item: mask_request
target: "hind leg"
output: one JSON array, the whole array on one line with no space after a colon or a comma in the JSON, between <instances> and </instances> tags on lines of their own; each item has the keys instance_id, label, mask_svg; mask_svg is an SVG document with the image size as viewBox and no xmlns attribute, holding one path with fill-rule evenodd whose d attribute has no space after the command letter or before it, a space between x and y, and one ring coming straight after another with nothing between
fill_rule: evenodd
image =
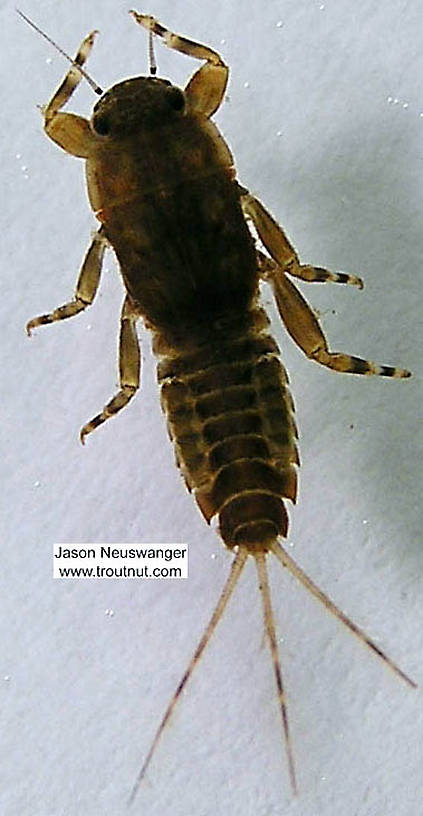
<instances>
[{"instance_id":1,"label":"hind leg","mask_svg":"<svg viewBox=\"0 0 423 816\"><path fill-rule=\"evenodd\" d=\"M308 357L325 366L339 372L369 375L376 375L397 378L408 378L412 374L407 370L389 366L382 366L355 356L329 351L327 340L313 311L305 299L285 273L309 280L308 271L303 276L301 269L313 270L313 267L301 267L296 253L280 227L259 201L244 188L239 187L241 205L246 216L252 220L262 242L272 257L270 260L262 253L258 252L258 263L263 277L271 282L280 315L290 336ZM353 279L337 281L363 286L360 279L347 276ZM328 276L327 280L334 279Z\"/></svg>"},{"instance_id":2,"label":"hind leg","mask_svg":"<svg viewBox=\"0 0 423 816\"><path fill-rule=\"evenodd\" d=\"M388 366L381 366L364 359L343 353L329 351L327 340L313 311L303 296L285 274L281 267L262 253L258 253L258 262L263 278L269 281L273 289L279 313L288 332L294 341L307 356L324 366L339 372L368 375L376 375L397 378L406 378L411 376L411 372L404 369Z\"/></svg>"}]
</instances>

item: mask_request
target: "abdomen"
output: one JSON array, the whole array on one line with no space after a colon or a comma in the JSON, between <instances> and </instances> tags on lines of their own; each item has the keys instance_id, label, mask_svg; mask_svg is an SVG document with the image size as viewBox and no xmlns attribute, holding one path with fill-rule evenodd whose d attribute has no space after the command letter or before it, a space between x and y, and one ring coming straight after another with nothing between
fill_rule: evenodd
<instances>
[{"instance_id":1,"label":"abdomen","mask_svg":"<svg viewBox=\"0 0 423 816\"><path fill-rule=\"evenodd\" d=\"M162 406L167 418L168 430L174 445L177 462L189 490L193 492L207 521L218 514L220 536L228 547L245 543L252 551L256 543L262 550L280 535L287 536L288 520L283 499L288 498L295 502L297 451L295 441L296 433L292 401L287 385L287 376L279 358L279 349L267 330L268 320L262 309L257 307L248 313L241 314L222 330L204 338L204 344L177 349L170 348L159 334L155 335L154 349L160 358L158 369Z\"/></svg>"}]
</instances>

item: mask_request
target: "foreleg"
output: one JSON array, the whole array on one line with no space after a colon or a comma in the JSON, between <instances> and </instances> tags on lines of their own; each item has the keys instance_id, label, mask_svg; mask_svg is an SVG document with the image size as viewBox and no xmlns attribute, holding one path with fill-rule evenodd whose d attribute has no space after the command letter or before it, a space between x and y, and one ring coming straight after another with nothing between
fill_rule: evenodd
<instances>
[{"instance_id":1,"label":"foreleg","mask_svg":"<svg viewBox=\"0 0 423 816\"><path fill-rule=\"evenodd\" d=\"M193 76L185 88L185 94L189 107L194 111L202 114L208 118L212 116L222 103L228 79L229 70L219 54L207 46L178 35L170 31L162 25L152 16L130 11L136 22L152 33L162 38L166 46L181 53L206 62Z\"/></svg>"}]
</instances>

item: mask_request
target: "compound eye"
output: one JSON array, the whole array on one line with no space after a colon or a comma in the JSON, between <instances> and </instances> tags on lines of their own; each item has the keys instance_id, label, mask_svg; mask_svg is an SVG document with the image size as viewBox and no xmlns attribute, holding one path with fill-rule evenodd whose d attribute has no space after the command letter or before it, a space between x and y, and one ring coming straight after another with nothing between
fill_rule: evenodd
<instances>
[{"instance_id":1,"label":"compound eye","mask_svg":"<svg viewBox=\"0 0 423 816\"><path fill-rule=\"evenodd\" d=\"M167 92L167 99L171 108L176 111L180 111L184 108L185 104L185 97L182 91L178 88L173 86Z\"/></svg>"},{"instance_id":2,"label":"compound eye","mask_svg":"<svg viewBox=\"0 0 423 816\"><path fill-rule=\"evenodd\" d=\"M102 136L107 136L110 132L110 124L107 116L100 114L98 115L94 115L92 122L92 126L95 133Z\"/></svg>"}]
</instances>

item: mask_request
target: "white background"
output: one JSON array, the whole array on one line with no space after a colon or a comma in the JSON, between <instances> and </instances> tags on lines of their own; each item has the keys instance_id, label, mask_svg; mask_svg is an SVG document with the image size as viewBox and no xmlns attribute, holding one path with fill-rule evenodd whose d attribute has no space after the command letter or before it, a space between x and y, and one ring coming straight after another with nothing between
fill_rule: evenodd
<instances>
[{"instance_id":1,"label":"white background","mask_svg":"<svg viewBox=\"0 0 423 816\"><path fill-rule=\"evenodd\" d=\"M17 17L11 2L2 2L2 237L2 476L0 613L2 644L0 659L2 781L0 811L7 816L91 816L126 813L126 799L159 720L203 630L228 571L231 556L205 524L178 475L160 411L148 338L143 334L143 389L127 410L79 445L78 428L100 409L116 388L116 341L122 289L113 255L108 255L98 300L86 314L25 336L26 320L69 300L95 221L85 198L82 161L67 156L43 135L38 105L46 102L67 68L63 59ZM414 370L412 381L394 381L337 375L306 360L290 341L277 319L274 326L291 379L301 437L300 498L291 515L290 550L306 571L422 685L423 551L421 545L421 433L423 108L422 11L420 1L285 0L249 3L238 0L156 0L140 11L152 13L172 29L219 49L231 66L229 98L216 118L237 158L239 177L282 222L304 261L364 275L364 292L335 285L301 287L320 313L332 347ZM298 799L291 797L269 657L264 644L254 565L249 565L226 614L164 736L132 811L139 814L214 816L419 816L423 799L423 724L421 691L414 692L395 678L269 559L300 789ZM147 70L147 35L127 16L128 3L119 0L44 2L24 1L23 10L72 54L90 29L101 30L88 69L102 88ZM187 542L190 549L190 579L171 582L61 582L51 579L53 542ZM183 85L197 63L157 45L159 73ZM87 115L95 100L87 84L79 89L68 109Z\"/></svg>"}]
</instances>

